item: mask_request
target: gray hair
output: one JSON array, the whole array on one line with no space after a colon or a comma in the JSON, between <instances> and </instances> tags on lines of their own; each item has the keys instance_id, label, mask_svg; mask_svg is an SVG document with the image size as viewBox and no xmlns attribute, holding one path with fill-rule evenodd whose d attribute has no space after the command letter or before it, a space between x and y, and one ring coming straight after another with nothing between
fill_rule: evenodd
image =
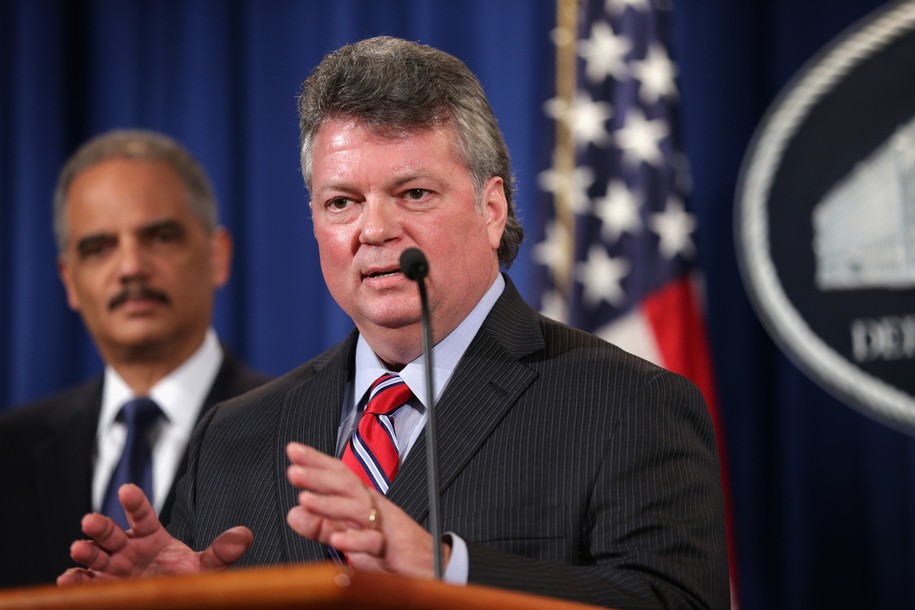
<instances>
[{"instance_id":1,"label":"gray hair","mask_svg":"<svg viewBox=\"0 0 915 610\"><path fill-rule=\"evenodd\" d=\"M298 100L301 140L301 165L306 187L312 190L314 139L323 122L331 118L352 118L379 135L394 135L450 125L459 137L459 155L471 175L479 199L485 183L494 176L502 177L508 208L507 220L498 251L499 262L506 268L510 266L517 254L524 236L522 227L516 213L514 199L515 189L508 150L492 109L478 80L464 63L450 54L422 44L390 37L376 37L345 46L326 56L304 82Z\"/></svg>"},{"instance_id":2,"label":"gray hair","mask_svg":"<svg viewBox=\"0 0 915 610\"><path fill-rule=\"evenodd\" d=\"M187 190L187 202L193 215L198 218L207 232L211 234L216 228L218 221L216 198L210 182L203 168L183 146L173 139L155 132L142 130L115 130L96 136L81 146L68 160L59 174L53 201L53 226L58 252L65 255L68 244L67 225L65 211L66 200L70 186L78 174L102 162L113 159L132 159L165 162L176 172Z\"/></svg>"}]
</instances>

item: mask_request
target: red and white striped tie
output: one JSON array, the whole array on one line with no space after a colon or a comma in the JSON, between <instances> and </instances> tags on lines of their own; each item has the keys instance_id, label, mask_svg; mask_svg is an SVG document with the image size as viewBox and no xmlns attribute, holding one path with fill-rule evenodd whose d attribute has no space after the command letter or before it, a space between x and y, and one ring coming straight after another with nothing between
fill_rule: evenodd
<instances>
[{"instance_id":1,"label":"red and white striped tie","mask_svg":"<svg viewBox=\"0 0 915 610\"><path fill-rule=\"evenodd\" d=\"M343 454L342 461L368 485L373 486L379 493L386 494L399 466L399 459L392 413L410 400L414 395L398 375L389 373L381 376L371 385L369 398L364 413Z\"/></svg>"}]
</instances>

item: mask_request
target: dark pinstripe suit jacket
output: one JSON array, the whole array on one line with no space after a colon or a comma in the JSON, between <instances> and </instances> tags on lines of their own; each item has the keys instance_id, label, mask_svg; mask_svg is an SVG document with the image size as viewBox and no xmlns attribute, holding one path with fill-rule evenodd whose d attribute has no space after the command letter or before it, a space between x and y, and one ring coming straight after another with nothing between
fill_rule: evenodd
<instances>
[{"instance_id":1,"label":"dark pinstripe suit jacket","mask_svg":"<svg viewBox=\"0 0 915 610\"><path fill-rule=\"evenodd\" d=\"M713 431L702 396L691 383L596 338L544 318L526 305L509 280L507 287L463 357L438 403L442 524L469 542L471 582L625 608L648 607L727 607L729 602L723 504ZM346 383L352 379L356 334L280 379L211 410L194 434L189 470L179 489L170 531L196 548L204 548L223 530L242 523L254 530L254 543L238 564L251 565L325 560L322 547L295 534L284 521L297 493L286 481L284 446L288 440L301 441L333 455ZM399 472L387 496L420 523L428 517L424 435L420 437Z\"/></svg>"},{"instance_id":2,"label":"dark pinstripe suit jacket","mask_svg":"<svg viewBox=\"0 0 915 610\"><path fill-rule=\"evenodd\" d=\"M91 486L95 437L101 406L103 378L99 376L90 381L0 416L0 487L3 497L0 507L1 539L4 551L0 551L0 586L51 583L66 569L75 565L68 555L72 541L85 537L80 528L81 518L91 510ZM236 396L269 380L269 378L253 372L226 351L226 355L202 408L201 414L218 402ZM173 486L161 512L163 519L168 518L175 495ZM177 470L176 481L186 466L186 457Z\"/></svg>"}]
</instances>

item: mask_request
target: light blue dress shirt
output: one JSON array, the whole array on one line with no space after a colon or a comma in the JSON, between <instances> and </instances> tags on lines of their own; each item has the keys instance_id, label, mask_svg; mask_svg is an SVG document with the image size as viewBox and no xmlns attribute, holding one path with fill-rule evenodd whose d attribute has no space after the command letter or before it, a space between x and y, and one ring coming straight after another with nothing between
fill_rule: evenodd
<instances>
[{"instance_id":1,"label":"light blue dress shirt","mask_svg":"<svg viewBox=\"0 0 915 610\"><path fill-rule=\"evenodd\" d=\"M446 337L433 346L433 394L436 405L461 358L505 287L505 280L500 273L489 289L466 318ZM360 334L357 344L355 361L356 369L354 382L346 389L337 443L337 457L341 456L365 406L370 385L380 376L388 371ZM395 430L401 462L405 459L425 425L427 414L425 402L427 395L425 368L425 353L408 364L398 373L415 397L394 414ZM445 536L450 537L452 550L448 564L444 569L443 580L453 584L466 584L469 570L469 559L466 544L460 537L448 531Z\"/></svg>"}]
</instances>

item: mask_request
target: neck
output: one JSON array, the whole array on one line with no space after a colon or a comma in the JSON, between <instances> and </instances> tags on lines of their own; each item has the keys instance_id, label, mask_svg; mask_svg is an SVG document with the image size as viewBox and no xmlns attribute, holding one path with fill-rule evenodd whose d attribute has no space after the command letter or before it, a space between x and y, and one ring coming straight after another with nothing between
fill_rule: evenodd
<instances>
[{"instance_id":1,"label":"neck","mask_svg":"<svg viewBox=\"0 0 915 610\"><path fill-rule=\"evenodd\" d=\"M368 335L363 334L372 351L376 354L389 371L398 372L403 369L405 365L422 355L421 325L411 325L410 327L395 329L380 329Z\"/></svg>"},{"instance_id":2,"label":"neck","mask_svg":"<svg viewBox=\"0 0 915 610\"><path fill-rule=\"evenodd\" d=\"M177 347L174 343L148 344L115 350L110 350L102 355L105 362L115 370L137 396L148 395L151 388L189 359L202 346L206 329L192 341L187 341Z\"/></svg>"},{"instance_id":3,"label":"neck","mask_svg":"<svg viewBox=\"0 0 915 610\"><path fill-rule=\"evenodd\" d=\"M122 364L112 365L125 382L137 396L147 396L153 387L177 367L164 364L160 366L153 366L146 364L141 365L120 363Z\"/></svg>"}]
</instances>

